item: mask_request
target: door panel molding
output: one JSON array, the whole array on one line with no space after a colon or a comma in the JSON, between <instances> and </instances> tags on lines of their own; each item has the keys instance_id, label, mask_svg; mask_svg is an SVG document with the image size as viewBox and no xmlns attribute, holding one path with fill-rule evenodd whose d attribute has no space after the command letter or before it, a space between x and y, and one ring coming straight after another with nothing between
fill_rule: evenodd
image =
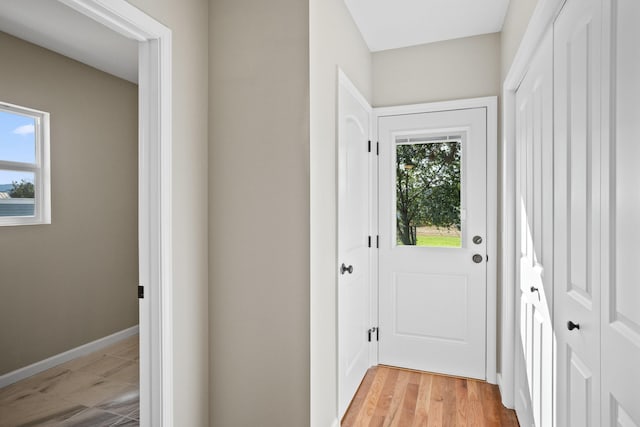
<instances>
[{"instance_id":1,"label":"door panel molding","mask_svg":"<svg viewBox=\"0 0 640 427\"><path fill-rule=\"evenodd\" d=\"M637 386L640 382L640 302L637 283L638 265L638 235L637 220L640 204L637 194L637 184L640 174L637 165L639 150L637 142L640 135L640 124L637 113L640 106L640 77L637 72L640 62L638 52L640 5L637 1L623 0L603 0L602 85L602 149L599 154L601 160L602 230L601 270L602 274L602 315L600 320L602 351L601 356L602 378L602 424L629 427L640 427L640 408L637 397Z\"/></svg>"}]
</instances>

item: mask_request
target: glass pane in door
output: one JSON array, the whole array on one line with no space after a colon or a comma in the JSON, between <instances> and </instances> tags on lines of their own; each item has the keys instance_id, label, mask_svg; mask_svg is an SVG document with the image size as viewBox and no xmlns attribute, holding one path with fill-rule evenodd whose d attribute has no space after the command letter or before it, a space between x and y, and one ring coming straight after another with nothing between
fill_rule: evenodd
<instances>
[{"instance_id":1,"label":"glass pane in door","mask_svg":"<svg viewBox=\"0 0 640 427\"><path fill-rule=\"evenodd\" d=\"M398 138L396 144L396 245L432 247L461 247L461 137L448 137Z\"/></svg>"}]
</instances>

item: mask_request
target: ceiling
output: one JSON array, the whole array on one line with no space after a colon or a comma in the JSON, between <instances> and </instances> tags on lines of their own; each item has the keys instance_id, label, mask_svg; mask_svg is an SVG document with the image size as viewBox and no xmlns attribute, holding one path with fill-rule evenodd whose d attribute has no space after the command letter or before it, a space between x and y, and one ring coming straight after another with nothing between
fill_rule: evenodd
<instances>
[{"instance_id":1,"label":"ceiling","mask_svg":"<svg viewBox=\"0 0 640 427\"><path fill-rule=\"evenodd\" d=\"M367 44L372 52L501 31L509 0L344 0ZM0 0L0 30L129 81L137 83L138 45L136 41L128 39L112 31L57 1L49 0Z\"/></svg>"},{"instance_id":2,"label":"ceiling","mask_svg":"<svg viewBox=\"0 0 640 427\"><path fill-rule=\"evenodd\" d=\"M0 0L0 30L78 61L126 80L137 83L138 77L138 42L128 39L57 1L47 0Z\"/></svg>"},{"instance_id":3,"label":"ceiling","mask_svg":"<svg viewBox=\"0 0 640 427\"><path fill-rule=\"evenodd\" d=\"M371 51L378 51L497 32L501 31L509 0L344 0L354 20Z\"/></svg>"}]
</instances>

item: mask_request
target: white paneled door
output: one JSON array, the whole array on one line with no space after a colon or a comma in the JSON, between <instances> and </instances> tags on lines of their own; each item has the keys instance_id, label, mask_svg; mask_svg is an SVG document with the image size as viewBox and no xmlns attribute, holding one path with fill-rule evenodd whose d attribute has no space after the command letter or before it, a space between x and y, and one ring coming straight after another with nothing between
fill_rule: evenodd
<instances>
[{"instance_id":1,"label":"white paneled door","mask_svg":"<svg viewBox=\"0 0 640 427\"><path fill-rule=\"evenodd\" d=\"M519 303L517 308L518 330L516 369L517 374L515 406L521 425L552 426L553 408L553 331L552 326L553 300L553 122L553 67L553 42L550 31L541 42L526 74L516 93L516 157L517 225L516 246L518 250L518 288Z\"/></svg>"},{"instance_id":2,"label":"white paneled door","mask_svg":"<svg viewBox=\"0 0 640 427\"><path fill-rule=\"evenodd\" d=\"M467 109L378 117L379 155L379 217L380 237L379 260L379 362L383 364L481 379L486 377L486 243L487 217L486 213L487 175L487 108Z\"/></svg>"},{"instance_id":3,"label":"white paneled door","mask_svg":"<svg viewBox=\"0 0 640 427\"><path fill-rule=\"evenodd\" d=\"M605 37L603 45L603 81L611 83L603 88L603 110L612 112L603 116L603 128L607 130L603 135L601 152L602 180L602 300L601 332L602 354L601 360L602 374L602 426L640 427L640 244L640 144L640 2L636 0L605 0L604 4L603 23Z\"/></svg>"},{"instance_id":4,"label":"white paneled door","mask_svg":"<svg viewBox=\"0 0 640 427\"><path fill-rule=\"evenodd\" d=\"M555 163L554 184L555 302L554 327L557 343L557 426L570 427L600 426L600 326L602 281L600 256L601 252L601 193L600 189L601 167L601 52L601 0L568 0L554 23L554 125Z\"/></svg>"},{"instance_id":5,"label":"white paneled door","mask_svg":"<svg viewBox=\"0 0 640 427\"><path fill-rule=\"evenodd\" d=\"M343 416L369 366L369 344L367 330L371 327L370 310L370 267L372 251L369 247L369 238L371 234L371 205L372 155L368 152L371 110L364 99L347 79L341 74L339 89L338 122L339 135L338 140L339 159L338 194L338 256L338 349L339 415Z\"/></svg>"}]
</instances>

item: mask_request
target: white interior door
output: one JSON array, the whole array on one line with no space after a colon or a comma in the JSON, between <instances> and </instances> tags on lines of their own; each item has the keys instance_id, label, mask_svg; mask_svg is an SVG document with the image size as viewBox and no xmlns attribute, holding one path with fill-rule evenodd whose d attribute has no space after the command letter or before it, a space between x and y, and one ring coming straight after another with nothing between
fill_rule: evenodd
<instances>
[{"instance_id":1,"label":"white interior door","mask_svg":"<svg viewBox=\"0 0 640 427\"><path fill-rule=\"evenodd\" d=\"M338 334L339 416L343 416L366 372L369 366L369 344L367 332L371 327L370 298L370 267L372 250L369 246L371 231L371 205L372 156L368 149L369 139L371 110L364 99L347 79L341 74L339 87L338 120L339 135L338 140L339 159L338 240Z\"/></svg>"},{"instance_id":2,"label":"white interior door","mask_svg":"<svg viewBox=\"0 0 640 427\"><path fill-rule=\"evenodd\" d=\"M601 0L568 0L554 23L554 140L555 148L554 225L555 261L554 265L555 295L554 329L557 342L557 426L579 427L600 425L600 315L601 311L600 236L601 195L600 190L601 80L600 75L601 59Z\"/></svg>"},{"instance_id":3,"label":"white interior door","mask_svg":"<svg viewBox=\"0 0 640 427\"><path fill-rule=\"evenodd\" d=\"M486 108L469 109L379 117L378 122L379 152L379 217L380 237L379 260L379 362L383 364L475 378L485 378L486 342L486 183L487 115ZM441 224L439 229L429 224Z\"/></svg>"},{"instance_id":4,"label":"white interior door","mask_svg":"<svg viewBox=\"0 0 640 427\"><path fill-rule=\"evenodd\" d=\"M519 304L517 309L518 331L516 369L516 410L522 425L552 426L553 406L553 332L552 328L553 298L552 264L553 260L553 38L550 30L540 43L527 72L516 93L516 155L517 223L516 246L518 250L518 288Z\"/></svg>"},{"instance_id":5,"label":"white interior door","mask_svg":"<svg viewBox=\"0 0 640 427\"><path fill-rule=\"evenodd\" d=\"M612 83L604 87L603 109L612 113L603 116L604 129L610 130L603 135L603 148L601 152L603 216L602 243L602 317L601 321L602 345L601 361L602 377L602 426L640 427L640 303L640 223L640 33L640 3L636 0L605 0L603 21L605 40L603 44L603 81Z\"/></svg>"}]
</instances>

